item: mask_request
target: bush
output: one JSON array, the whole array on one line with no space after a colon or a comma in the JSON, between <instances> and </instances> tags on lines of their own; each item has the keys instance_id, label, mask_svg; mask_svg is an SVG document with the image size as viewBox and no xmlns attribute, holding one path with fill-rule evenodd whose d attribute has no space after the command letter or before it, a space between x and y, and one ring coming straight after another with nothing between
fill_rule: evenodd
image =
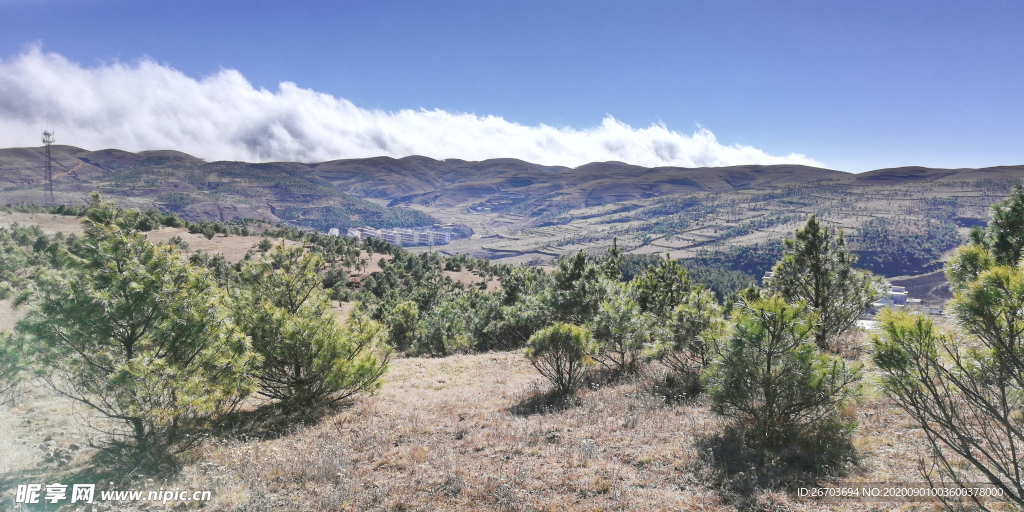
<instances>
[{"instance_id":1,"label":"bush","mask_svg":"<svg viewBox=\"0 0 1024 512\"><path fill-rule=\"evenodd\" d=\"M391 346L400 351L404 351L409 349L415 339L417 329L419 321L419 312L416 303L411 301L404 301L399 303L390 311L386 313L386 319L389 326L389 342Z\"/></svg>"},{"instance_id":2,"label":"bush","mask_svg":"<svg viewBox=\"0 0 1024 512\"><path fill-rule=\"evenodd\" d=\"M654 347L653 354L668 366L689 392L694 393L701 390L700 378L704 370L709 364L727 331L727 326L714 294L708 290L693 291L674 309L668 328L671 334L665 340Z\"/></svg>"},{"instance_id":3,"label":"bush","mask_svg":"<svg viewBox=\"0 0 1024 512\"><path fill-rule=\"evenodd\" d=\"M540 329L549 324L549 312L542 303L540 297L533 295L527 295L519 298L515 303L505 306L496 306L497 310L493 318L483 318L484 326L481 331L482 343L478 344L478 349L506 350L514 349L523 347L531 336Z\"/></svg>"},{"instance_id":4,"label":"bush","mask_svg":"<svg viewBox=\"0 0 1024 512\"><path fill-rule=\"evenodd\" d=\"M618 374L632 374L638 371L650 347L662 342L668 336L665 328L654 314L643 312L640 306L627 288L617 283L605 280L603 283L606 289L605 300L601 302L593 319L587 324L598 346L597 360L605 368Z\"/></svg>"},{"instance_id":5,"label":"bush","mask_svg":"<svg viewBox=\"0 0 1024 512\"><path fill-rule=\"evenodd\" d=\"M850 329L862 313L868 309L874 300L884 295L884 281L868 272L852 269L858 258L847 249L842 232L833 237L833 231L819 223L813 214L802 229L797 230L793 239L786 239L784 257L774 266L774 275L768 287L790 302L804 301L814 312L817 318L814 333L815 340L819 348L826 349L833 338Z\"/></svg>"},{"instance_id":6,"label":"bush","mask_svg":"<svg viewBox=\"0 0 1024 512\"><path fill-rule=\"evenodd\" d=\"M280 244L268 255L255 262L247 262L240 271L244 292L236 303L235 319L252 339L253 348L264 358L259 372L260 394L270 398L280 399L288 405L305 405L324 400L341 400L357 392L375 389L387 367L391 352L383 347L384 335L383 326L353 315L344 328L335 317L326 291L322 286L319 271L324 265L319 255L305 252L301 247L287 248Z\"/></svg>"},{"instance_id":7,"label":"bush","mask_svg":"<svg viewBox=\"0 0 1024 512\"><path fill-rule=\"evenodd\" d=\"M789 305L779 295L772 297L754 300L740 308L734 332L708 371L707 382L714 408L718 413L737 419L749 442L761 448L779 448L805 437L814 438L824 434L843 433L852 429L853 423L841 420L840 408L859 392L860 367L848 368L841 358L820 352L813 340L815 317L805 304Z\"/></svg>"},{"instance_id":8,"label":"bush","mask_svg":"<svg viewBox=\"0 0 1024 512\"><path fill-rule=\"evenodd\" d=\"M445 297L440 299L440 304L430 312L421 313L415 341L413 347L413 351L418 354L431 354L445 356L470 350L471 342L467 331L464 314L467 310L461 301Z\"/></svg>"},{"instance_id":9,"label":"bush","mask_svg":"<svg viewBox=\"0 0 1024 512\"><path fill-rule=\"evenodd\" d=\"M984 244L990 248L992 256L998 264L1011 266L1017 264L1024 255L1024 183L1014 187L1009 196L1005 199L993 205L991 209L992 218L984 234Z\"/></svg>"},{"instance_id":10,"label":"bush","mask_svg":"<svg viewBox=\"0 0 1024 512\"><path fill-rule=\"evenodd\" d=\"M587 367L594 364L592 357L597 349L591 338L590 332L581 327L563 323L558 323L534 333L527 343L526 355L538 372L553 383L559 393L569 393L576 389L582 381Z\"/></svg>"},{"instance_id":11,"label":"bush","mask_svg":"<svg viewBox=\"0 0 1024 512\"><path fill-rule=\"evenodd\" d=\"M546 300L553 317L559 321L580 325L592 318L596 312L604 292L600 279L602 269L589 260L585 254L581 251L571 257L563 257L559 259L557 268L551 275L551 285L548 289Z\"/></svg>"},{"instance_id":12,"label":"bush","mask_svg":"<svg viewBox=\"0 0 1024 512\"><path fill-rule=\"evenodd\" d=\"M693 287L689 279L687 270L675 260L665 259L645 271L630 282L630 288L642 312L649 312L659 317L668 319L673 310L690 292Z\"/></svg>"},{"instance_id":13,"label":"bush","mask_svg":"<svg viewBox=\"0 0 1024 512\"><path fill-rule=\"evenodd\" d=\"M997 267L982 274L976 282L957 293L952 302L953 312L962 327L972 335L967 337L939 329L926 316L886 311L881 318L883 333L874 340L874 361L884 372L883 389L922 426L940 471L959 485L967 485L973 480L958 469L961 459L986 475L990 482L1002 489L1006 501L1024 507L1024 486L1019 477L1024 467L1024 417L1020 414L1024 404L1024 351L1021 341L1024 330L1024 271L1003 267Z\"/></svg>"},{"instance_id":14,"label":"bush","mask_svg":"<svg viewBox=\"0 0 1024 512\"><path fill-rule=\"evenodd\" d=\"M25 230L15 223L10 229L0 227L0 299L5 299L17 293L30 283L30 268L33 264L31 252L20 241Z\"/></svg>"},{"instance_id":15,"label":"bush","mask_svg":"<svg viewBox=\"0 0 1024 512\"><path fill-rule=\"evenodd\" d=\"M254 388L251 370L258 360L251 352L248 339L230 319L226 306L230 300L206 269L194 266L169 246L154 246L142 234L119 227L124 219L110 204L95 205L86 215L88 224L80 247L64 268L44 271L35 279L35 292L23 299L31 308L17 326L32 365L56 390L115 420L123 422L137 445L155 454L180 451L193 444L218 416L230 410Z\"/></svg>"}]
</instances>

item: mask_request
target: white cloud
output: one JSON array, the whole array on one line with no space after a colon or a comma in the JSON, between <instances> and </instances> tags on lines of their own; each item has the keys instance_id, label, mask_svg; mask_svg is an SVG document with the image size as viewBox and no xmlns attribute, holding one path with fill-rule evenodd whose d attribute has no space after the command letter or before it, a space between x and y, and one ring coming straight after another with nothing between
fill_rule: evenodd
<instances>
[{"instance_id":1,"label":"white cloud","mask_svg":"<svg viewBox=\"0 0 1024 512\"><path fill-rule=\"evenodd\" d=\"M775 157L750 146L720 144L709 130L701 128L690 136L668 129L663 123L635 129L609 116L599 126L583 129L520 125L498 117L424 109L393 112L363 109L348 101L285 82L275 91L254 88L237 70L225 70L198 80L147 58L131 65L117 62L87 68L34 46L15 58L0 61L0 147L38 146L39 128L45 124L56 129L58 142L90 149L115 148L127 150L176 149L210 160L281 161L319 161L387 155L397 157L412 155L471 160L508 157L541 164L575 166L590 162L616 160L644 166L709 166L793 163L822 166L801 153Z\"/></svg>"}]
</instances>

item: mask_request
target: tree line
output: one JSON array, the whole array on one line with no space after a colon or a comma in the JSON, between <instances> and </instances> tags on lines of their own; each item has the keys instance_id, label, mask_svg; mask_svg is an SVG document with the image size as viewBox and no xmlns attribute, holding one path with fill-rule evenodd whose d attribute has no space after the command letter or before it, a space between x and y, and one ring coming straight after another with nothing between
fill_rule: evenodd
<instances>
[{"instance_id":1,"label":"tree line","mask_svg":"<svg viewBox=\"0 0 1024 512\"><path fill-rule=\"evenodd\" d=\"M286 408L299 408L344 398L354 393L376 389L393 353L386 345L383 325L358 315L341 323L333 312L327 290L322 285L325 261L320 252L279 245L257 258L251 257L217 275L215 268L224 265L223 259L189 257L173 244L154 245L138 227L144 212L120 210L95 198L84 214L84 235L38 236L27 246L30 233L23 228L0 230L0 261L6 293L15 295L14 306L26 309L13 334L0 339L0 373L10 383L17 370L28 370L61 394L124 426L111 441L130 445L153 456L167 456L189 448L249 396L256 394L276 400Z\"/></svg>"}]
</instances>

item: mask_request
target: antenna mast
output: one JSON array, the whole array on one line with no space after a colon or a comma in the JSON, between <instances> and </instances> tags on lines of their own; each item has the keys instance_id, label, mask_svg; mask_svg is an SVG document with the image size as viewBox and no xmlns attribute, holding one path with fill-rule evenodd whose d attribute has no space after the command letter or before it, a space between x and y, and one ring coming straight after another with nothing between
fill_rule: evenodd
<instances>
[{"instance_id":1,"label":"antenna mast","mask_svg":"<svg viewBox=\"0 0 1024 512\"><path fill-rule=\"evenodd\" d=\"M44 203L47 205L56 205L53 194L52 171L52 159L50 146L54 141L53 132L46 130L43 131L42 139L45 149L46 160L45 175Z\"/></svg>"}]
</instances>

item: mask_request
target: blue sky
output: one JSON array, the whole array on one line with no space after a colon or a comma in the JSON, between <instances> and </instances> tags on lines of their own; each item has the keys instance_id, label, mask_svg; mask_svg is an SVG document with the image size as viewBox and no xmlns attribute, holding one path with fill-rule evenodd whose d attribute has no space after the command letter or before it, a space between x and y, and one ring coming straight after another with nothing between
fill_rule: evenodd
<instances>
[{"instance_id":1,"label":"blue sky","mask_svg":"<svg viewBox=\"0 0 1024 512\"><path fill-rule=\"evenodd\" d=\"M407 109L494 116L527 127L586 130L601 126L607 116L635 130L660 123L685 139L703 126L725 147L743 146L775 157L797 154L831 168L854 172L905 165L952 167L1024 163L1024 2L824 2L561 2L553 1L397 2L205 1L81 1L0 0L0 59L10 66L34 47L67 60L73 68L52 68L93 70L120 63L137 72L141 57L198 81L234 69L255 88L277 93L281 82L350 102L359 109L397 112ZM0 82L0 120L10 127L0 131L0 147L23 142L12 128L47 117L72 138L93 141L70 125L85 113L14 107L14 86ZM162 143L203 154L203 148L190 146L188 137L95 140L131 150ZM379 147L418 152L431 141L404 142L402 128L380 128L396 140ZM365 156L341 148L333 153L283 153L263 148L265 157ZM35 76L24 78L19 87L44 90ZM131 120L133 130L144 133L143 121ZM430 156L472 158L477 153ZM530 157L511 146L509 156ZM460 153L462 144L438 151ZM464 130L487 130L486 122ZM732 163L728 156L710 162ZM19 70L38 68L23 62Z\"/></svg>"}]
</instances>

